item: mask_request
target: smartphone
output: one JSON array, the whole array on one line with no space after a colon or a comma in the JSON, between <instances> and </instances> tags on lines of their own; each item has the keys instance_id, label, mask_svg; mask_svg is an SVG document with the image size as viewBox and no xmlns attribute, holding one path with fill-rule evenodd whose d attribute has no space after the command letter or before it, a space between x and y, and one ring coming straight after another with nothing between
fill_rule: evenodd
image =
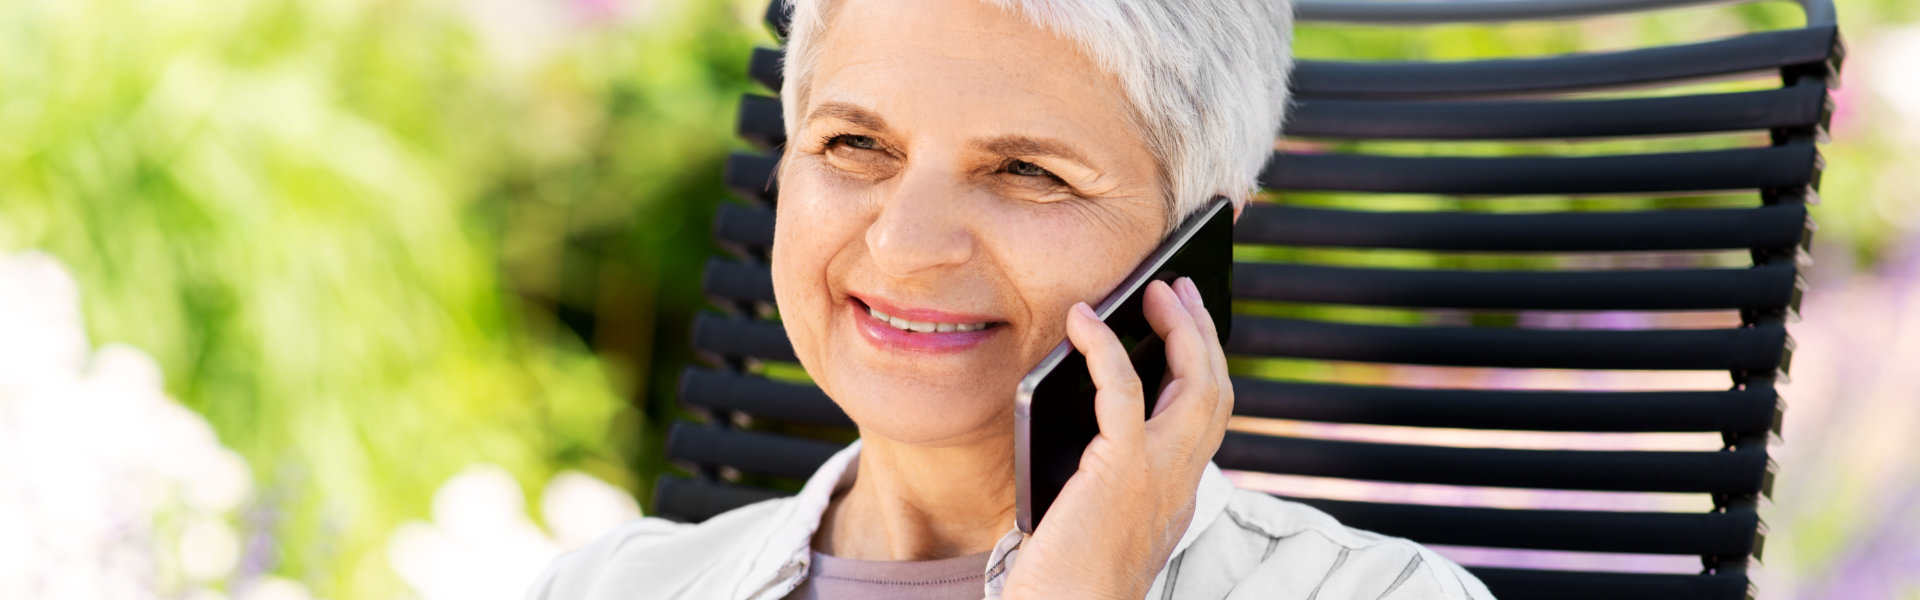
<instances>
[{"instance_id":1,"label":"smartphone","mask_svg":"<svg viewBox=\"0 0 1920 600\"><path fill-rule=\"evenodd\" d=\"M1145 290L1152 280L1171 282L1183 276L1193 280L1224 344L1231 327L1230 300L1233 210L1227 197L1215 197L1205 208L1191 215L1093 310L1129 350L1134 368L1144 386L1146 415L1151 417L1167 368L1164 344L1143 314ZM1032 533L1079 463L1086 447L1099 431L1094 408L1095 388L1082 354L1064 340L1022 379L1016 393L1016 465L1017 525L1023 532Z\"/></svg>"}]
</instances>

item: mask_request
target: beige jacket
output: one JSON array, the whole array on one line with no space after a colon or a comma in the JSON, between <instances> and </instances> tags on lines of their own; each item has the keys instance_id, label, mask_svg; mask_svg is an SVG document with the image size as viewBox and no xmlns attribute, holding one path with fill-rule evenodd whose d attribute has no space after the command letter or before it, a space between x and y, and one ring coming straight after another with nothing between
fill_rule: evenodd
<instances>
[{"instance_id":1,"label":"beige jacket","mask_svg":"<svg viewBox=\"0 0 1920 600\"><path fill-rule=\"evenodd\" d=\"M1147 599L1294 599L1313 600L1492 599L1484 585L1456 564L1411 541L1348 528L1316 509L1260 493L1238 489L1210 463L1198 487L1194 520L1150 588ZM592 544L558 558L526 593L529 600L602 600L652 598L779 600L804 580L810 568L810 542L835 490L851 485L860 445L857 441L825 462L797 495L741 507L694 526L648 517L625 524ZM997 599L1025 535L1015 529L1003 536L988 559L983 597Z\"/></svg>"}]
</instances>

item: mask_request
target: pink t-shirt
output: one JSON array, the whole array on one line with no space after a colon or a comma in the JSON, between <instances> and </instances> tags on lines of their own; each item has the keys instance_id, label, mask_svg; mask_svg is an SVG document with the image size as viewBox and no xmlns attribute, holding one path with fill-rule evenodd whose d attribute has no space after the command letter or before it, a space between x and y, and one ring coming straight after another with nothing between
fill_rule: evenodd
<instances>
[{"instance_id":1,"label":"pink t-shirt","mask_svg":"<svg viewBox=\"0 0 1920 600\"><path fill-rule=\"evenodd\" d=\"M874 561L838 558L812 551L812 565L805 581L787 596L787 600L859 600L882 599L915 600L979 600L984 594L984 572L990 552L951 558L926 561Z\"/></svg>"}]
</instances>

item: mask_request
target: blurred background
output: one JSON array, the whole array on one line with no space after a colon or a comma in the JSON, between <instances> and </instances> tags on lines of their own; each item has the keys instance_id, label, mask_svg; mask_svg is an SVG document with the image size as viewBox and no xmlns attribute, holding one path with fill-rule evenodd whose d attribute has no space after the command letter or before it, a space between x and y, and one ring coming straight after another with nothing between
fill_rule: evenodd
<instances>
[{"instance_id":1,"label":"blurred background","mask_svg":"<svg viewBox=\"0 0 1920 600\"><path fill-rule=\"evenodd\" d=\"M731 133L751 47L773 43L760 21L764 0L8 0L0 3L0 598L514 598L551 557L645 512L673 397L707 255L725 154L747 147ZM1920 5L1903 0L1840 0L1850 52L1837 102L1804 321L1790 326L1797 342L1776 494L1761 510L1770 530L1758 586L1764 598L1920 598L1920 460L1908 445L1920 414ZM1303 28L1296 47L1302 57L1452 59L1631 47L1798 24L1797 9L1778 3L1570 23L1405 31L1330 27Z\"/></svg>"}]
</instances>

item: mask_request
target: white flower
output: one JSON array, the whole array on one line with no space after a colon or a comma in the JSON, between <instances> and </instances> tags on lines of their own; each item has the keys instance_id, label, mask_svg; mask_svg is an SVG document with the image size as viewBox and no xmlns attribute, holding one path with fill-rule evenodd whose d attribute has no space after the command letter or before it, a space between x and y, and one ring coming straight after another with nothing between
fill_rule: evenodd
<instances>
[{"instance_id":1,"label":"white flower","mask_svg":"<svg viewBox=\"0 0 1920 600\"><path fill-rule=\"evenodd\" d=\"M478 463L461 471L438 488L432 502L433 523L411 522L404 525L389 539L389 561L405 582L427 600L456 599L519 598L546 565L561 552L575 548L621 523L639 517L638 507L626 492L585 474L567 471L555 477L543 491L543 513L559 539L551 539L529 518L518 483L503 467Z\"/></svg>"},{"instance_id":2,"label":"white flower","mask_svg":"<svg viewBox=\"0 0 1920 600\"><path fill-rule=\"evenodd\" d=\"M0 256L0 408L0 598L220 598L219 592L204 585L232 574L241 547L229 514L245 503L252 491L251 471L242 456L221 445L208 422L165 395L160 367L140 349L112 344L90 352L76 284L56 260L41 253ZM305 598L305 588L284 579L248 584L272 598Z\"/></svg>"},{"instance_id":3,"label":"white flower","mask_svg":"<svg viewBox=\"0 0 1920 600\"><path fill-rule=\"evenodd\" d=\"M542 513L544 520L562 548L569 550L580 547L605 534L616 525L639 518L640 514L638 505L628 493L603 481L576 471L566 471L557 475L545 488L542 498Z\"/></svg>"}]
</instances>

